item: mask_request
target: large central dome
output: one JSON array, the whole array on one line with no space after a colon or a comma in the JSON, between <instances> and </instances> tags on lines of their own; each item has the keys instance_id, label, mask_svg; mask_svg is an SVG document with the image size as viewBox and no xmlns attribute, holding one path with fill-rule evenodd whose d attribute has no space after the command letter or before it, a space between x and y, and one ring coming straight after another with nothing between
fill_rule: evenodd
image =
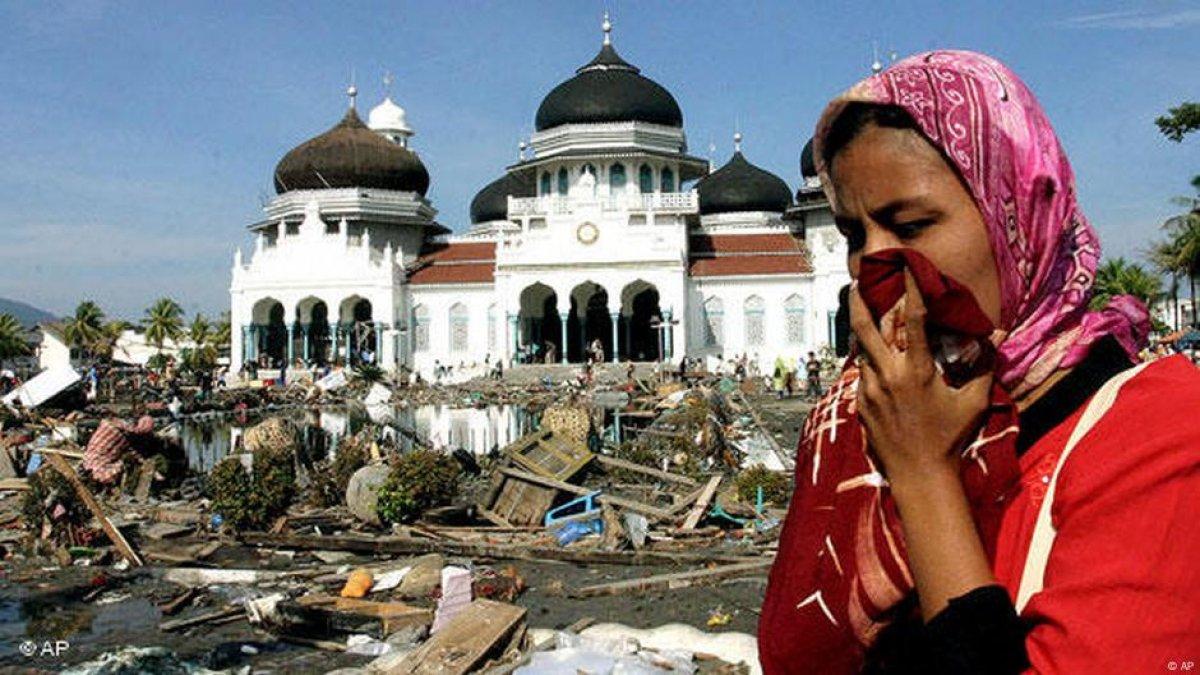
<instances>
[{"instance_id":1,"label":"large central dome","mask_svg":"<svg viewBox=\"0 0 1200 675\"><path fill-rule=\"evenodd\" d=\"M575 76L554 88L543 100L536 114L535 127L539 131L567 124L637 121L682 128L683 121L681 109L673 96L661 85L641 75L639 69L623 60L609 42L606 29L605 43L596 57L589 63L578 69Z\"/></svg>"},{"instance_id":2,"label":"large central dome","mask_svg":"<svg viewBox=\"0 0 1200 675\"><path fill-rule=\"evenodd\" d=\"M424 196L429 187L430 177L425 167L415 153L388 140L366 126L351 107L342 120L330 130L303 143L286 154L276 167L274 181L277 194L300 189L320 189L354 187L416 192Z\"/></svg>"}]
</instances>

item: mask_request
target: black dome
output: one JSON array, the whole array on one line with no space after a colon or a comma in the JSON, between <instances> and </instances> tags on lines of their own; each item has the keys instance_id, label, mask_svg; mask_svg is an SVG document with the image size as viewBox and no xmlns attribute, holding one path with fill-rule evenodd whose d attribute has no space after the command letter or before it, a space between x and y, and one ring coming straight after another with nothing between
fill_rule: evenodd
<instances>
[{"instance_id":1,"label":"black dome","mask_svg":"<svg viewBox=\"0 0 1200 675\"><path fill-rule=\"evenodd\" d=\"M505 220L508 216L507 212L508 208L507 198L511 196L517 198L534 196L534 182L529 176L520 176L509 173L490 183L479 191L470 203L470 217L473 224L497 220Z\"/></svg>"},{"instance_id":2,"label":"black dome","mask_svg":"<svg viewBox=\"0 0 1200 675\"><path fill-rule=\"evenodd\" d=\"M802 151L800 159L800 165L801 173L804 178L813 178L817 177L817 171L814 158L813 141L811 137L805 145Z\"/></svg>"},{"instance_id":3,"label":"black dome","mask_svg":"<svg viewBox=\"0 0 1200 675\"><path fill-rule=\"evenodd\" d=\"M748 162L739 150L733 156L728 163L697 183L696 188L699 193L699 211L702 215L724 213L759 211L770 212L782 212L792 205L791 189L782 179Z\"/></svg>"},{"instance_id":4,"label":"black dome","mask_svg":"<svg viewBox=\"0 0 1200 675\"><path fill-rule=\"evenodd\" d=\"M536 114L535 127L539 131L566 124L626 121L639 121L682 128L682 113L675 99L664 87L641 75L639 69L621 59L611 44L605 44L593 60L576 71L577 75L555 87L543 100Z\"/></svg>"},{"instance_id":5,"label":"black dome","mask_svg":"<svg viewBox=\"0 0 1200 675\"><path fill-rule=\"evenodd\" d=\"M430 183L429 173L415 153L389 141L367 127L351 107L340 122L328 131L301 144L286 154L276 167L274 181L277 194L300 189L315 189L355 187L410 191L425 195Z\"/></svg>"}]
</instances>

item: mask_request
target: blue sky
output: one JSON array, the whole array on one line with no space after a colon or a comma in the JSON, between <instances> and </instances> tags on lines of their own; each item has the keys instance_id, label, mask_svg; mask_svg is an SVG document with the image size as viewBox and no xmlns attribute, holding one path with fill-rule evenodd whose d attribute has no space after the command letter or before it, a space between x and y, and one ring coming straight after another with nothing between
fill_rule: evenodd
<instances>
[{"instance_id":1,"label":"blue sky","mask_svg":"<svg viewBox=\"0 0 1200 675\"><path fill-rule=\"evenodd\" d=\"M735 126L741 126L747 157L796 186L800 150L826 100L867 73L873 44L901 55L932 48L969 48L991 53L1012 66L1040 96L1076 168L1082 203L1111 255L1138 255L1200 168L1195 137L1177 145L1162 138L1151 121L1169 107L1200 95L1195 46L1200 27L1200 4L1103 2L808 3L784 2L342 2L164 3L87 0L32 2L0 0L0 93L0 294L66 314L83 298L95 299L113 315L137 318L157 295L173 295L191 312L224 310L233 246L250 244L244 226L257 218L276 162L289 148L335 124L345 105L344 90L353 69L364 111L381 99L383 72L395 72L394 94L417 132L414 144L432 174L431 196L443 222L457 231L466 226L469 199L516 157L516 143L529 133L541 97L599 49L602 10L612 11L615 44L622 55L670 90L681 103L692 152L705 157L713 141L719 163L728 158Z\"/></svg>"}]
</instances>

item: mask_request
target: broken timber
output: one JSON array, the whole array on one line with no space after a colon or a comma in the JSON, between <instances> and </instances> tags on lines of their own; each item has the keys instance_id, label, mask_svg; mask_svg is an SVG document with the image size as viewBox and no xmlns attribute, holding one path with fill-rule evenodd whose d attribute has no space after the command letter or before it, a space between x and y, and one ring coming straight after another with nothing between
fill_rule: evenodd
<instances>
[{"instance_id":1,"label":"broken timber","mask_svg":"<svg viewBox=\"0 0 1200 675\"><path fill-rule=\"evenodd\" d=\"M755 576L765 573L773 563L773 559L762 560L678 573L656 575L628 580L582 587L568 592L568 597L581 598L610 595L624 595L713 584L726 579Z\"/></svg>"},{"instance_id":2,"label":"broken timber","mask_svg":"<svg viewBox=\"0 0 1200 675\"><path fill-rule=\"evenodd\" d=\"M507 476L523 480L532 483L582 496L591 494L595 491L584 487L508 468L504 468L499 471ZM602 494L597 497L598 502L622 508L655 518L669 520L674 516L669 510L618 497Z\"/></svg>"},{"instance_id":3,"label":"broken timber","mask_svg":"<svg viewBox=\"0 0 1200 675\"><path fill-rule=\"evenodd\" d=\"M400 663L386 671L390 675L420 675L427 674L464 675L478 668L488 656L510 641L505 639L522 629L526 611L523 607L479 598L471 603L448 624L410 654Z\"/></svg>"},{"instance_id":4,"label":"broken timber","mask_svg":"<svg viewBox=\"0 0 1200 675\"><path fill-rule=\"evenodd\" d=\"M117 528L104 513L94 496L82 482L75 471L61 455L54 453L45 453L44 457L48 463L71 483L78 495L101 526L106 534L124 558L133 566L140 567L145 564Z\"/></svg>"},{"instance_id":5,"label":"broken timber","mask_svg":"<svg viewBox=\"0 0 1200 675\"><path fill-rule=\"evenodd\" d=\"M683 530L691 530L695 528L706 511L722 479L723 476L717 475L711 477L700 494L680 529Z\"/></svg>"},{"instance_id":6,"label":"broken timber","mask_svg":"<svg viewBox=\"0 0 1200 675\"><path fill-rule=\"evenodd\" d=\"M516 544L495 544L393 537L313 536L249 532L240 534L239 540L246 544L298 550L338 550L351 552L393 555L407 555L431 553L493 559L532 560L554 560L587 564L610 564L643 565L720 562L746 562L748 557L725 554L646 551L609 551L531 546Z\"/></svg>"}]
</instances>

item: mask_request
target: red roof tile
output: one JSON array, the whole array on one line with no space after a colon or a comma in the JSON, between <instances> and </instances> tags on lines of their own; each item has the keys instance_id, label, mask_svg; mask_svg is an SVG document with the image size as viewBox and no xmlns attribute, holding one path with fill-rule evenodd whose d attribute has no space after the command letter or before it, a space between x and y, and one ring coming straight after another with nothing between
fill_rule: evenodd
<instances>
[{"instance_id":1,"label":"red roof tile","mask_svg":"<svg viewBox=\"0 0 1200 675\"><path fill-rule=\"evenodd\" d=\"M495 257L495 242L458 242L427 244L423 249L420 256L408 270L408 280L412 284L492 283L494 279Z\"/></svg>"},{"instance_id":2,"label":"red roof tile","mask_svg":"<svg viewBox=\"0 0 1200 675\"><path fill-rule=\"evenodd\" d=\"M767 234L693 235L689 237L689 275L694 277L775 274L802 274L811 272L812 268L804 249L802 240L788 233Z\"/></svg>"}]
</instances>

